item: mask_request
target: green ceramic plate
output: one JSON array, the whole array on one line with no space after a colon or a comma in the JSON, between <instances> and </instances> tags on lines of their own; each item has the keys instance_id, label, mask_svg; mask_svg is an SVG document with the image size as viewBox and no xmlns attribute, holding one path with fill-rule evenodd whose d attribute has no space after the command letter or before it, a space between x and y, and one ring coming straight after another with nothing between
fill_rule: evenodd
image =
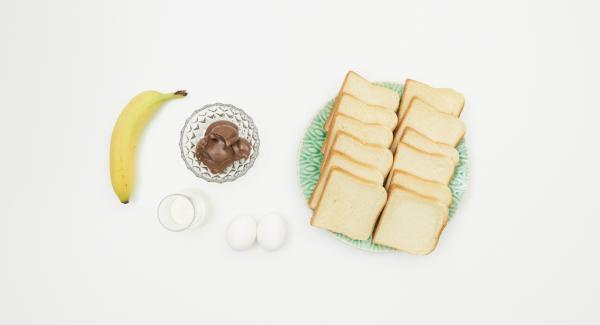
<instances>
[{"instance_id":1,"label":"green ceramic plate","mask_svg":"<svg viewBox=\"0 0 600 325\"><path fill-rule=\"evenodd\" d=\"M299 161L299 178L306 201L310 198L318 180L320 175L320 166L323 159L321 148L325 139L326 133L323 126L333 106L334 100L333 98L321 109L312 121L304 136L301 147ZM459 153L459 162L455 170L453 177L450 182L450 187L453 197L453 201L449 209L449 220L455 215L457 208L460 203L467 188L468 174L468 153L466 144L463 139L457 146ZM340 240L350 245L364 250L380 252L389 251L395 251L394 249L373 243L371 239L365 240L354 240L344 235L332 232ZM383 82L380 85L393 90L401 94L403 87L401 83Z\"/></svg>"}]
</instances>

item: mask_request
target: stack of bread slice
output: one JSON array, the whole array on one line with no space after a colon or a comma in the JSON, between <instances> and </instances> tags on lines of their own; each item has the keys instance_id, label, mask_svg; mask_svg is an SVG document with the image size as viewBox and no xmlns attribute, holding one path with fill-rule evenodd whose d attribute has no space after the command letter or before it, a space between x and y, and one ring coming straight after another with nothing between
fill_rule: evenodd
<instances>
[{"instance_id":1,"label":"stack of bread slice","mask_svg":"<svg viewBox=\"0 0 600 325\"><path fill-rule=\"evenodd\" d=\"M387 193L383 185L393 163L393 156L390 149L393 139L393 132L398 123L397 111L399 106L400 96L394 91L372 83L351 71L346 76L325 126L327 135L322 147L323 159L319 181L308 204L314 211L311 221L311 225L347 235L354 239L365 240L371 237L377 221L387 199Z\"/></svg>"},{"instance_id":2,"label":"stack of bread slice","mask_svg":"<svg viewBox=\"0 0 600 325\"><path fill-rule=\"evenodd\" d=\"M448 209L453 199L448 185L460 158L455 147L465 134L465 126L459 118L464 105L464 96L452 89L436 88L414 80L407 80L401 100L393 90L373 84L351 71L346 77L325 126L327 136L322 148L324 157L320 177L309 203L314 210L311 225L343 234L353 239L364 240L372 237L372 242L422 256L429 253L435 249L440 235L448 220Z\"/></svg>"},{"instance_id":3,"label":"stack of bread slice","mask_svg":"<svg viewBox=\"0 0 600 325\"><path fill-rule=\"evenodd\" d=\"M448 186L459 160L459 154L455 148L466 132L465 127L459 117L464 106L464 96L454 90L445 88L435 88L420 82L408 79L406 83L398 112L399 123L395 133L391 149L394 153L394 162L386 182L386 189L389 193L387 205L381 215L373 236L373 242L415 254L423 255L429 253L435 249L440 235L448 220L448 208L452 201L451 191Z\"/></svg>"}]
</instances>

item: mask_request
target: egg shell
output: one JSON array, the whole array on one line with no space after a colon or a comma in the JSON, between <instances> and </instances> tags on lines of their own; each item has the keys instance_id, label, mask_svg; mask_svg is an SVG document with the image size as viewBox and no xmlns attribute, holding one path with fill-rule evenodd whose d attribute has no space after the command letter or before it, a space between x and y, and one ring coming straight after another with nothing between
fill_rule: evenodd
<instances>
[{"instance_id":1,"label":"egg shell","mask_svg":"<svg viewBox=\"0 0 600 325\"><path fill-rule=\"evenodd\" d=\"M229 225L227 229L226 239L230 247L235 250L244 250L250 248L254 243L256 239L257 231L257 225L255 220L252 216L245 215L234 218Z\"/></svg>"},{"instance_id":2,"label":"egg shell","mask_svg":"<svg viewBox=\"0 0 600 325\"><path fill-rule=\"evenodd\" d=\"M262 248L270 251L274 251L280 248L285 243L287 232L285 221L280 214L272 213L262 217L259 221L257 229L257 239L259 244Z\"/></svg>"}]
</instances>

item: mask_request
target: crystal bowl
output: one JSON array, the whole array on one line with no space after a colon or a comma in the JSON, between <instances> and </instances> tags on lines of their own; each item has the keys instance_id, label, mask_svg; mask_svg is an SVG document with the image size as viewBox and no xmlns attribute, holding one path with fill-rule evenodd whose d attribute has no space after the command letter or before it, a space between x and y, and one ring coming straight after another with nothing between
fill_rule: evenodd
<instances>
[{"instance_id":1,"label":"crystal bowl","mask_svg":"<svg viewBox=\"0 0 600 325\"><path fill-rule=\"evenodd\" d=\"M251 117L246 114L243 110L229 104L215 103L203 107L195 111L186 121L184 126L181 131L180 144L181 156L187 167L194 175L207 181L221 183L233 181L242 176L253 166L254 162L258 155L259 151L260 142L257 129ZM249 141L252 147L249 158L239 159L221 173L213 174L206 165L198 161L195 156L196 143L203 137L208 125L221 120L229 121L237 125L239 130L239 136Z\"/></svg>"}]
</instances>

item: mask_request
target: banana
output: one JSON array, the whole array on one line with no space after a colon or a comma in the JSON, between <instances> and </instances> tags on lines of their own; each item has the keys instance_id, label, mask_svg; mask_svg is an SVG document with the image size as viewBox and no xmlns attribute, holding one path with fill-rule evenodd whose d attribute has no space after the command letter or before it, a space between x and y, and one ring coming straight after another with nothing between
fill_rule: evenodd
<instances>
[{"instance_id":1,"label":"banana","mask_svg":"<svg viewBox=\"0 0 600 325\"><path fill-rule=\"evenodd\" d=\"M110 170L112 186L114 191L122 203L127 204L134 189L136 148L143 130L151 119L165 102L171 99L180 98L188 95L184 89L173 93L162 93L155 91L145 91L138 94L125 106L117 120L113 129L110 148Z\"/></svg>"}]
</instances>

